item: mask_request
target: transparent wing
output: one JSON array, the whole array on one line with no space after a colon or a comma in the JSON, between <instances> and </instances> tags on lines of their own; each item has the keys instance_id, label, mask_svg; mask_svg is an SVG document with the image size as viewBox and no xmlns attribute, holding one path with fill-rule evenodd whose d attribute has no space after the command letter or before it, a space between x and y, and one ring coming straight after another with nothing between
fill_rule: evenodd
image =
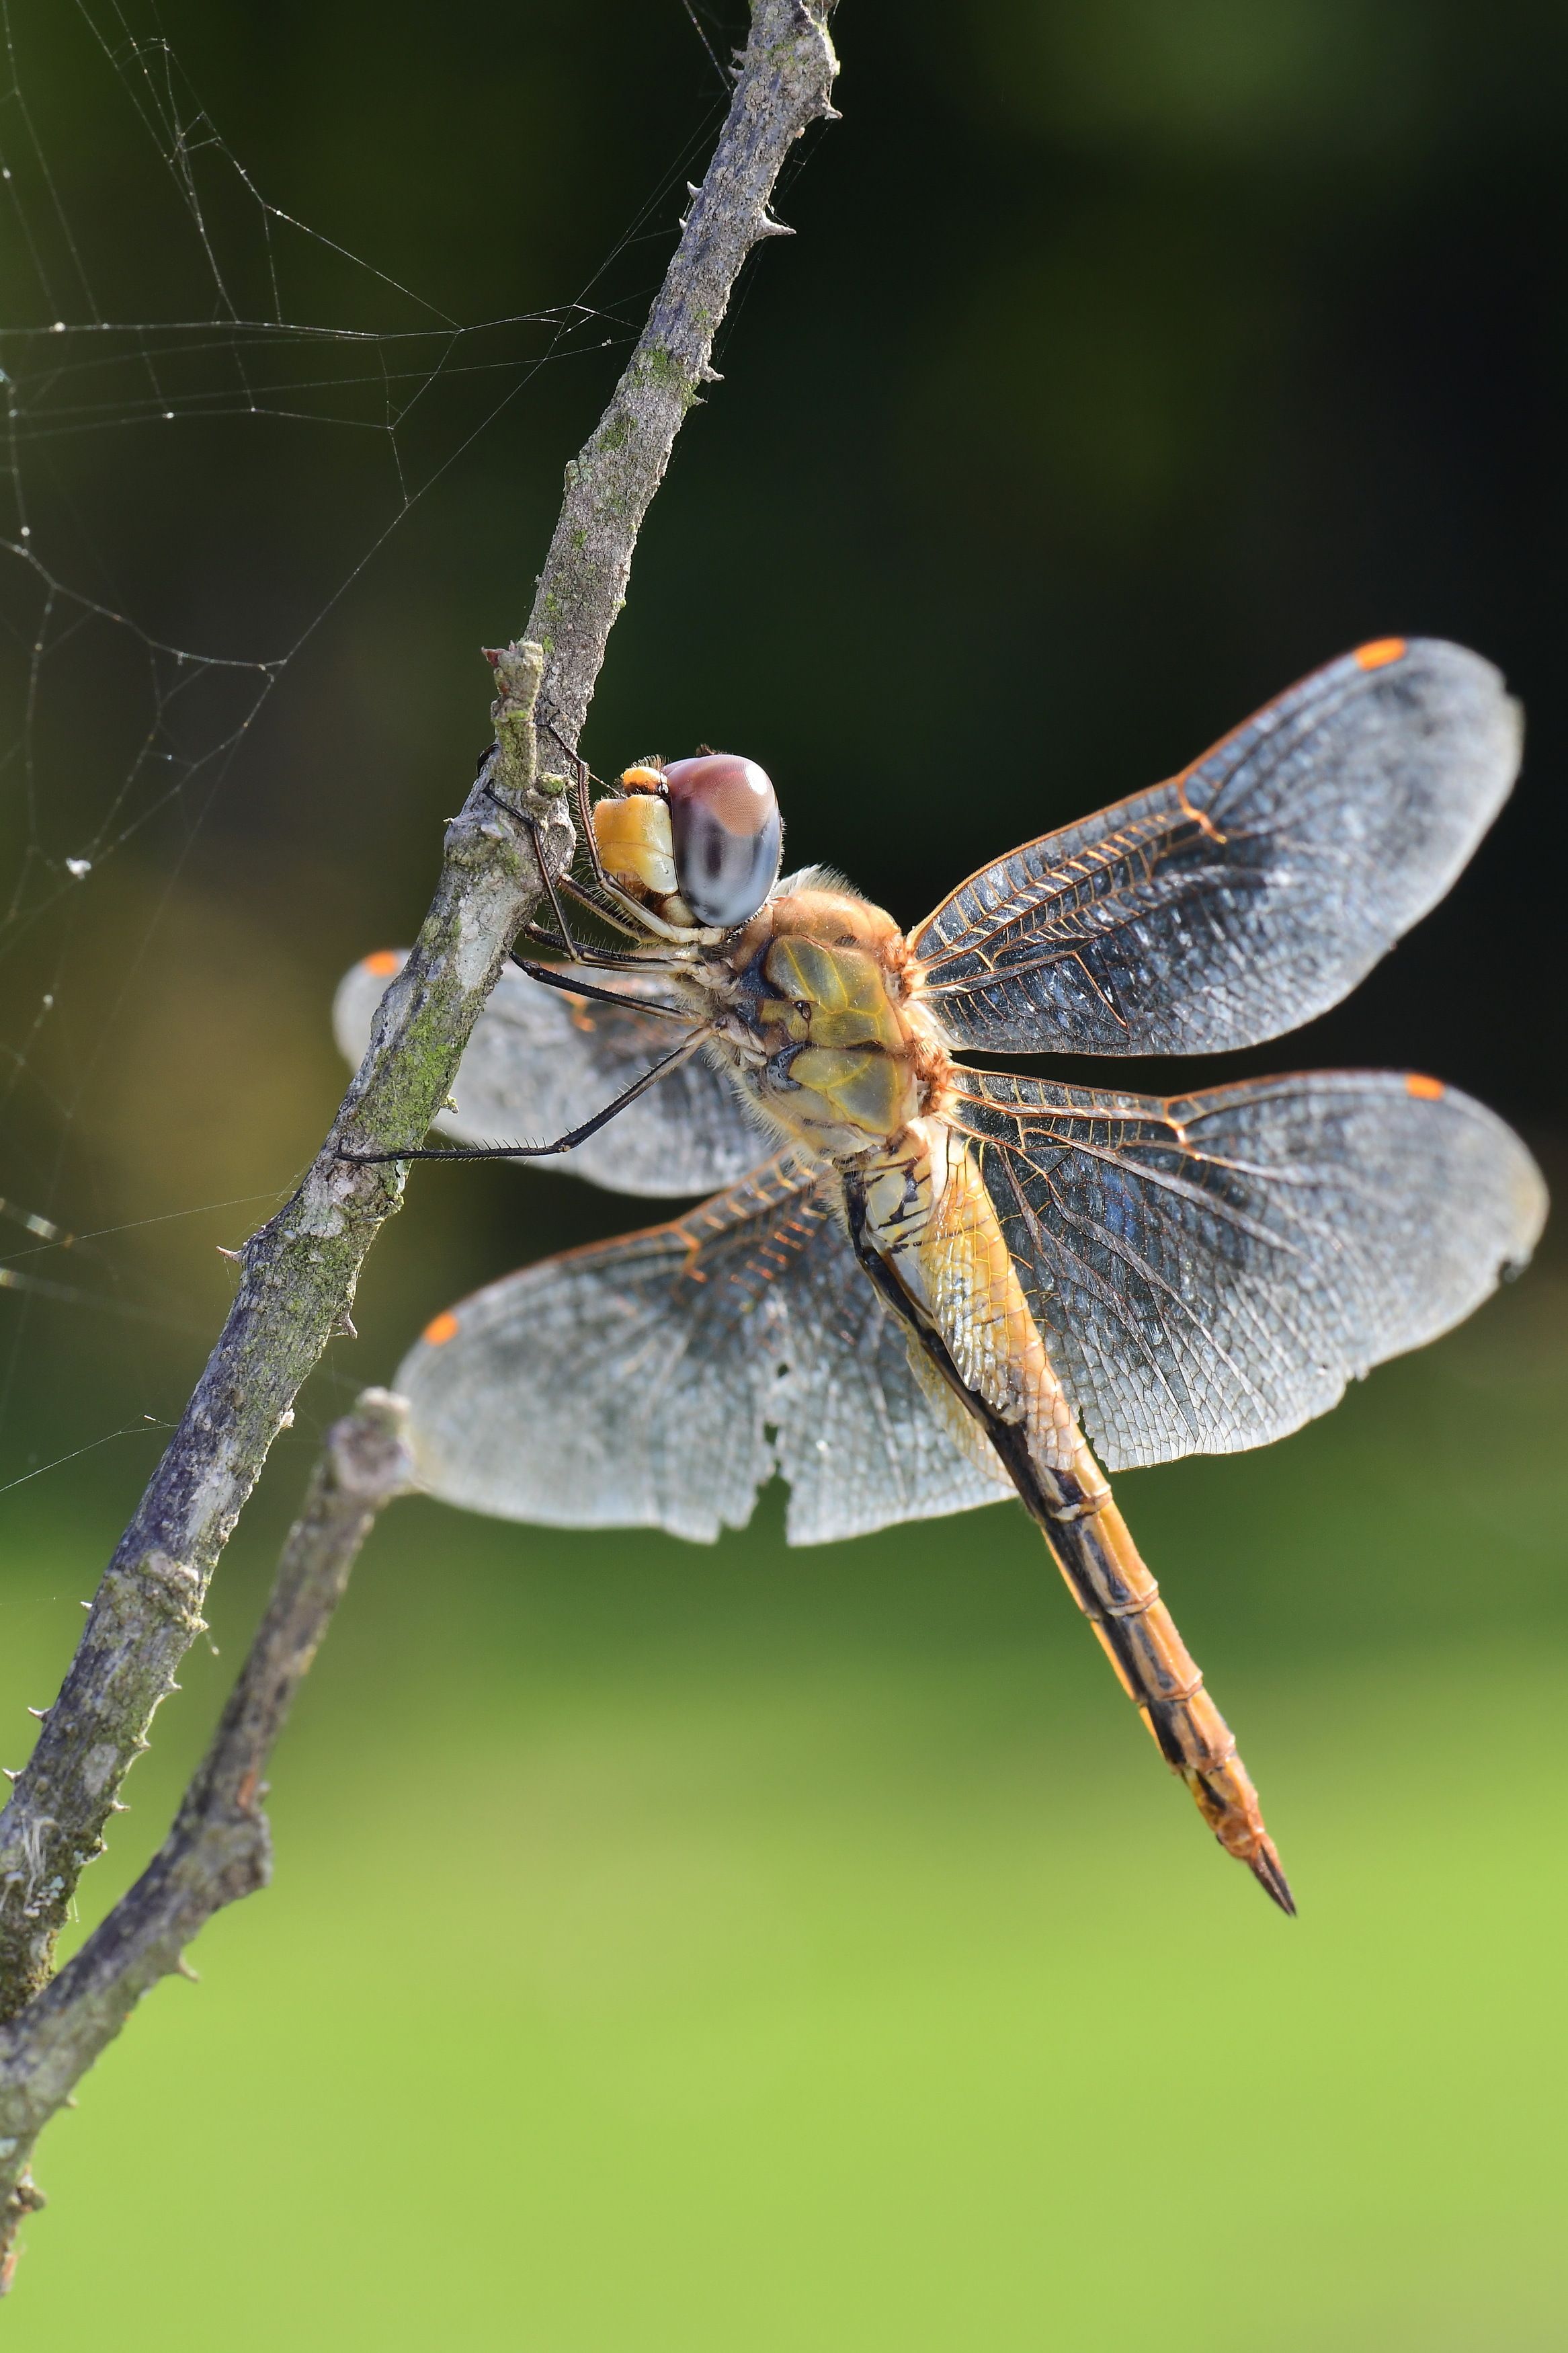
<instances>
[{"instance_id":1,"label":"transparent wing","mask_svg":"<svg viewBox=\"0 0 1568 2353\"><path fill-rule=\"evenodd\" d=\"M1518 766L1521 723L1496 670L1475 654L1441 641L1391 639L1341 658L1267 705L1181 776L1016 850L963 882L912 936L927 1003L959 1048L1118 1053L1214 1051L1259 1041L1298 1026L1337 1002L1449 888L1507 796Z\"/></svg>"},{"instance_id":2,"label":"transparent wing","mask_svg":"<svg viewBox=\"0 0 1568 2353\"><path fill-rule=\"evenodd\" d=\"M548 988L513 967L503 971L465 1051L453 1092L458 1110L436 1122L440 1131L464 1142L545 1142L589 1118L676 1042L681 1033L667 1021ZM776 1147L752 1122L731 1081L705 1060L697 1057L659 1082L595 1136L571 1152L531 1166L568 1171L608 1189L647 1198L703 1193L758 1166ZM341 982L334 1003L334 1031L340 1049L356 1068L368 1043L374 1014L406 951L386 951L362 960ZM609 984L632 997L661 996L661 976L616 975Z\"/></svg>"},{"instance_id":3,"label":"transparent wing","mask_svg":"<svg viewBox=\"0 0 1568 2353\"><path fill-rule=\"evenodd\" d=\"M1013 1492L994 1455L957 1439L913 1372L901 1333L859 1268L838 1219L837 1178L789 1153L676 1222L545 1261L488 1287L435 1322L398 1370L395 1386L411 1400L413 1445L421 1479L443 1500L500 1516L567 1526L656 1526L700 1542L749 1521L758 1492L777 1469L789 1481L788 1540L805 1545L968 1508Z\"/></svg>"},{"instance_id":4,"label":"transparent wing","mask_svg":"<svg viewBox=\"0 0 1568 2353\"><path fill-rule=\"evenodd\" d=\"M1013 1076L963 1071L953 1122L972 1141L1047 1345L1101 1459L1112 1469L1265 1444L1325 1410L1373 1364L1421 1345L1465 1317L1532 1248L1546 1213L1545 1187L1523 1144L1495 1116L1458 1092L1397 1073L1323 1073L1252 1082L1171 1101L1048 1085Z\"/></svg>"}]
</instances>

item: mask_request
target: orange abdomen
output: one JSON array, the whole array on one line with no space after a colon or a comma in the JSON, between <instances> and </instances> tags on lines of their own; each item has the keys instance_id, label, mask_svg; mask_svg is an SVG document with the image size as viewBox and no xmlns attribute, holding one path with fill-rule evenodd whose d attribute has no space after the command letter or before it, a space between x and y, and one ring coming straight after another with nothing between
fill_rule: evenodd
<instances>
[{"instance_id":1,"label":"orange abdomen","mask_svg":"<svg viewBox=\"0 0 1568 2353\"><path fill-rule=\"evenodd\" d=\"M939 1121L932 1121L934 1152L947 1155L946 1171L936 1170L931 1210L915 1253L928 1308L963 1388L982 1407L981 1419L1047 1540L1067 1584L1169 1765L1185 1780L1201 1812L1226 1850L1248 1866L1281 1909L1294 1910L1293 1901L1234 1738L1210 1696L1080 1431L1026 1303L981 1172L971 1155Z\"/></svg>"}]
</instances>

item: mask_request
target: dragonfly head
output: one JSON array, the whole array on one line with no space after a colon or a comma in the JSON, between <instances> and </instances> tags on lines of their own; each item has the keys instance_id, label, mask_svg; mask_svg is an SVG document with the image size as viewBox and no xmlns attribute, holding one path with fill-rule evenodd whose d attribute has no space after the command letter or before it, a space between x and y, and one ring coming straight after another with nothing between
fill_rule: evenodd
<instances>
[{"instance_id":1,"label":"dragonfly head","mask_svg":"<svg viewBox=\"0 0 1568 2353\"><path fill-rule=\"evenodd\" d=\"M607 880L680 934L727 933L748 922L763 905L779 873L783 826L772 782L759 765L740 755L707 753L674 762L642 761L622 772L620 793L595 803L591 820L597 856Z\"/></svg>"}]
</instances>

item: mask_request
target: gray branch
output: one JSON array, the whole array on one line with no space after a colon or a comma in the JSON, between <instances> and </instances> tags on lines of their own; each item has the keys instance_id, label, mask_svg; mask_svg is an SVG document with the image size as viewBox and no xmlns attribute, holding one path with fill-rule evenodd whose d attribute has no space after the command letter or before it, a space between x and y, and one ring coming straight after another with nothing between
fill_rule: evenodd
<instances>
[{"instance_id":1,"label":"gray branch","mask_svg":"<svg viewBox=\"0 0 1568 2353\"><path fill-rule=\"evenodd\" d=\"M270 1876L270 1838L261 1804L268 1757L347 1584L353 1564L380 1510L412 1483L404 1400L373 1388L328 1434L300 1514L284 1546L271 1599L209 1748L158 1855L58 1975L0 2033L0 2294L9 2285L17 2227L42 2202L27 2170L36 2137L157 1979L185 1968L183 1950L215 1912L265 1885Z\"/></svg>"},{"instance_id":2,"label":"gray branch","mask_svg":"<svg viewBox=\"0 0 1568 2353\"><path fill-rule=\"evenodd\" d=\"M725 125L642 336L597 431L568 470L564 502L523 642L498 656L497 750L447 834L440 881L412 954L379 1009L370 1045L325 1145L290 1200L245 1247L238 1294L205 1370L99 1588L79 1650L0 1822L0 2019L13 2017L48 1983L57 1936L81 1871L101 1849L105 1821L200 1620L207 1581L300 1387L350 1313L363 1260L382 1224L402 1203L403 1169L348 1164L342 1155L418 1145L450 1089L464 1046L520 925L531 916L541 890L532 841L553 868L569 859L574 839L552 767L562 738L574 747L626 583L638 530L700 384L710 380L712 340L749 249L774 231L765 206L793 142L829 108L836 63L825 24L831 0L753 0L751 33Z\"/></svg>"}]
</instances>

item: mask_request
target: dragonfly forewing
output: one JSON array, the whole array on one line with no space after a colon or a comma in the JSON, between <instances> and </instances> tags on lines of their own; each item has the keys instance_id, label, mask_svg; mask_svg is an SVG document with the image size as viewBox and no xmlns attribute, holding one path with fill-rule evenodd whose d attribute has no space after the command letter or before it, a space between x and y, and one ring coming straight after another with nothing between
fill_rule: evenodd
<instances>
[{"instance_id":1,"label":"dragonfly forewing","mask_svg":"<svg viewBox=\"0 0 1568 2353\"><path fill-rule=\"evenodd\" d=\"M1477 655L1439 640L1389 640L1341 658L1275 700L1180 776L1018 849L964 881L910 937L927 1006L959 1049L1126 1054L1207 1052L1262 1041L1300 1025L1338 1001L1449 888L1508 795L1519 764L1521 720L1496 669Z\"/></svg>"}]
</instances>

